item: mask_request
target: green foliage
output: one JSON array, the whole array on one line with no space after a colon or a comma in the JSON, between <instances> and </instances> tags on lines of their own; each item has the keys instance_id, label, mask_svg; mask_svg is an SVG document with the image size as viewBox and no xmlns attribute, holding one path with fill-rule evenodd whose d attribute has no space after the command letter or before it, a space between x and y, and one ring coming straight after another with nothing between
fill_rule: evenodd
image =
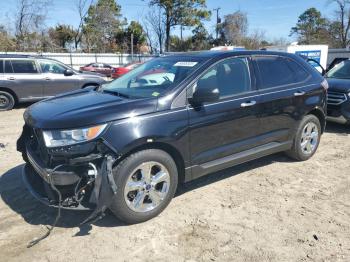
<instances>
[{"instance_id":1,"label":"green foliage","mask_svg":"<svg viewBox=\"0 0 350 262\"><path fill-rule=\"evenodd\" d=\"M326 18L322 17L321 12L315 8L311 8L306 10L303 14L300 15L296 26L291 29L291 35L297 34L299 43L302 44L314 44L327 43L329 39L328 40L328 35L327 31L328 27L328 22Z\"/></svg>"},{"instance_id":2,"label":"green foliage","mask_svg":"<svg viewBox=\"0 0 350 262\"><path fill-rule=\"evenodd\" d=\"M133 51L136 53L140 52L140 48L146 43L146 36L143 29L141 24L136 21L131 21L127 28L118 32L115 37L116 44L118 45L118 49L119 51L131 53L131 35L133 35Z\"/></svg>"},{"instance_id":3,"label":"green foliage","mask_svg":"<svg viewBox=\"0 0 350 262\"><path fill-rule=\"evenodd\" d=\"M3 26L0 25L0 50L3 51L15 51L16 49L16 43L14 38L10 36Z\"/></svg>"},{"instance_id":4,"label":"green foliage","mask_svg":"<svg viewBox=\"0 0 350 262\"><path fill-rule=\"evenodd\" d=\"M85 19L85 23L83 27L83 30L85 41L87 51L96 50L101 52L112 51L116 49L114 40L116 35L122 30L122 27L126 21L120 20L121 16L121 6L117 4L114 0L98 0L96 4L90 6L87 17Z\"/></svg>"},{"instance_id":5,"label":"green foliage","mask_svg":"<svg viewBox=\"0 0 350 262\"><path fill-rule=\"evenodd\" d=\"M209 19L211 14L206 8L206 0L150 0L149 3L152 6L158 6L163 10L163 14L165 18L166 47L166 51L169 51L170 44L170 40L171 28L172 28L178 25L191 27L196 26L200 24L202 20Z\"/></svg>"},{"instance_id":6,"label":"green foliage","mask_svg":"<svg viewBox=\"0 0 350 262\"><path fill-rule=\"evenodd\" d=\"M48 32L49 35L54 44L59 47L63 49L66 49L68 44L72 43L74 41L75 31L71 26L67 25L58 25L53 28L50 28Z\"/></svg>"}]
</instances>

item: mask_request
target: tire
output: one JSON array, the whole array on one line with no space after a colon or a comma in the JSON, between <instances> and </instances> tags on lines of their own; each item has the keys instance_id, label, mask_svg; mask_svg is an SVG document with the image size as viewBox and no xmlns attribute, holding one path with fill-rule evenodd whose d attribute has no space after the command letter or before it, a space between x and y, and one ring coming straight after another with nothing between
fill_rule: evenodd
<instances>
[{"instance_id":1,"label":"tire","mask_svg":"<svg viewBox=\"0 0 350 262\"><path fill-rule=\"evenodd\" d=\"M113 170L113 175L118 189L110 208L114 215L122 221L131 224L144 222L156 216L164 210L173 198L176 191L178 180L178 174L177 167L171 156L162 150L154 149L149 149L134 153L118 164ZM148 177L141 174L145 174L150 173L151 182L144 182L143 177ZM154 183L163 179L164 181L157 184ZM139 184L143 184L144 188L140 189ZM131 190L134 188L139 188L134 191ZM128 185L137 185L137 187L130 186ZM137 196L140 200L138 205ZM159 194L163 197L158 198ZM159 201L153 201L153 195L155 200ZM146 172L149 168L150 172Z\"/></svg>"},{"instance_id":2,"label":"tire","mask_svg":"<svg viewBox=\"0 0 350 262\"><path fill-rule=\"evenodd\" d=\"M13 96L9 93L4 91L0 91L0 111L4 111L13 109L13 108L15 104L15 100Z\"/></svg>"},{"instance_id":3,"label":"tire","mask_svg":"<svg viewBox=\"0 0 350 262\"><path fill-rule=\"evenodd\" d=\"M300 123L295 136L291 150L287 151L287 155L296 160L301 161L305 161L311 158L316 152L320 142L321 134L321 125L319 120L316 116L312 115L306 115Z\"/></svg>"}]
</instances>

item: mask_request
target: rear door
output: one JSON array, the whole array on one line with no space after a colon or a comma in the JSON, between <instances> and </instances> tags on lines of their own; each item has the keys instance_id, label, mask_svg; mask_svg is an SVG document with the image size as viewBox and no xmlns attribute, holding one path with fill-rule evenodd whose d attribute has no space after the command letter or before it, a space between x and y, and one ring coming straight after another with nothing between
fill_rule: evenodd
<instances>
[{"instance_id":1,"label":"rear door","mask_svg":"<svg viewBox=\"0 0 350 262\"><path fill-rule=\"evenodd\" d=\"M259 144L257 137L259 134L259 121L257 107L258 109L259 99L258 93L255 89L254 79L251 76L250 57L236 57L226 59L218 63L206 71L199 79L192 89L200 88L209 85L217 87L220 93L220 101L212 103L206 103L201 106L194 108L190 105L189 112L190 136L191 159L193 167L246 150L253 148ZM194 172L193 178L202 175L200 172ZM212 172L209 170L204 173Z\"/></svg>"},{"instance_id":2,"label":"rear door","mask_svg":"<svg viewBox=\"0 0 350 262\"><path fill-rule=\"evenodd\" d=\"M12 89L16 94L18 98L22 101L29 100L27 101L41 99L43 96L43 81L40 75L38 70L37 65L34 59L14 59L8 60L6 59L4 64L5 70L4 80L6 81L5 85Z\"/></svg>"},{"instance_id":3,"label":"rear door","mask_svg":"<svg viewBox=\"0 0 350 262\"><path fill-rule=\"evenodd\" d=\"M255 70L257 73L257 85L259 90L261 102L259 108L261 123L261 131L265 137L267 142L285 142L292 139L298 122L305 113L305 106L309 91L313 88L308 85L309 81L312 77L299 63L287 57L275 56L256 56L252 59L255 63Z\"/></svg>"},{"instance_id":4,"label":"rear door","mask_svg":"<svg viewBox=\"0 0 350 262\"><path fill-rule=\"evenodd\" d=\"M58 94L78 89L81 87L81 82L79 76L75 74L67 76L64 74L68 67L66 67L62 64L58 62L51 60L39 60L41 71L41 77L44 82L44 92L43 92L46 97L54 96Z\"/></svg>"}]
</instances>

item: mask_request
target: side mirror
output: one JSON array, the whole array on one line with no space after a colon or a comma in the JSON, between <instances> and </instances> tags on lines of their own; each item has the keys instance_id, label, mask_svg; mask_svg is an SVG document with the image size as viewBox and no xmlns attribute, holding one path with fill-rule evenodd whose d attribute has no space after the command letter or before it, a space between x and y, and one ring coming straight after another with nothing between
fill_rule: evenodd
<instances>
[{"instance_id":1,"label":"side mirror","mask_svg":"<svg viewBox=\"0 0 350 262\"><path fill-rule=\"evenodd\" d=\"M70 69L66 69L64 72L65 77L66 76L70 76L74 75L74 72L71 70Z\"/></svg>"},{"instance_id":2,"label":"side mirror","mask_svg":"<svg viewBox=\"0 0 350 262\"><path fill-rule=\"evenodd\" d=\"M192 97L189 101L191 104L196 105L200 105L206 102L214 102L219 100L220 94L220 93L217 87L209 86L203 86L197 85L196 91L194 92Z\"/></svg>"}]
</instances>

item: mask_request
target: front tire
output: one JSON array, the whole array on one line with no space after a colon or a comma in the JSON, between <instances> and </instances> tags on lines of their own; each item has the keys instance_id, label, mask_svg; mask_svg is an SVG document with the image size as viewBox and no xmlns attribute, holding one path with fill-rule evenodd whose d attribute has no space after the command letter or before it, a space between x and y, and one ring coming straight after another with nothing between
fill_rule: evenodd
<instances>
[{"instance_id":1,"label":"front tire","mask_svg":"<svg viewBox=\"0 0 350 262\"><path fill-rule=\"evenodd\" d=\"M162 150L154 149L150 149L137 152L129 156L117 165L113 170L113 174L118 190L110 208L114 215L123 221L129 224L144 222L156 216L164 210L170 202L174 195L177 187L178 179L178 174L177 167L171 156Z\"/></svg>"},{"instance_id":2,"label":"front tire","mask_svg":"<svg viewBox=\"0 0 350 262\"><path fill-rule=\"evenodd\" d=\"M13 96L9 93L4 91L0 91L0 111L4 111L13 109L13 108L15 104L15 100Z\"/></svg>"},{"instance_id":3,"label":"front tire","mask_svg":"<svg viewBox=\"0 0 350 262\"><path fill-rule=\"evenodd\" d=\"M304 117L300 123L295 136L291 150L287 152L287 155L299 161L304 161L310 159L316 152L319 145L322 131L319 119L313 115L308 115Z\"/></svg>"}]
</instances>

